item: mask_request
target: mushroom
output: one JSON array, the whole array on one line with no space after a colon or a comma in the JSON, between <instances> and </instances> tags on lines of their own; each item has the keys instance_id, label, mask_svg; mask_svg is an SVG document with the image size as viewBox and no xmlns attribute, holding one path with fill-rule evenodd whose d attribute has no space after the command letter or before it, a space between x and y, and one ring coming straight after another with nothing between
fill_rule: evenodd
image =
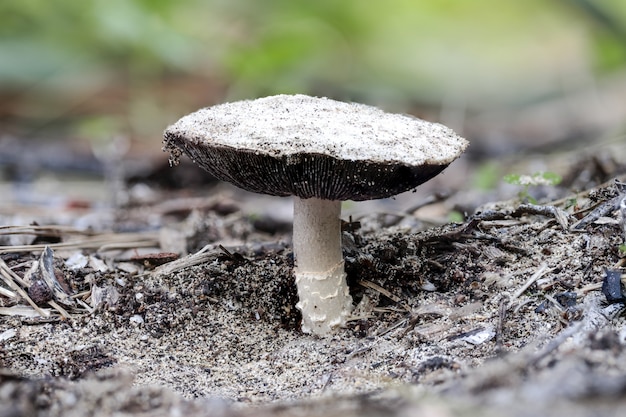
<instances>
[{"instance_id":1,"label":"mushroom","mask_svg":"<svg viewBox=\"0 0 626 417\"><path fill-rule=\"evenodd\" d=\"M295 277L299 299L297 306L302 314L302 331L324 336L335 328L344 325L352 307L352 301L347 284L341 245L340 202L348 199L357 201L385 198L410 190L437 175L464 151L469 143L444 125L427 122L407 115L386 113L375 107L301 95L278 95L259 99L227 103L203 109L184 117L164 131L164 150L170 152L173 166L183 153L214 176L249 191L278 196L294 196L293 245L295 264Z\"/></svg>"}]
</instances>

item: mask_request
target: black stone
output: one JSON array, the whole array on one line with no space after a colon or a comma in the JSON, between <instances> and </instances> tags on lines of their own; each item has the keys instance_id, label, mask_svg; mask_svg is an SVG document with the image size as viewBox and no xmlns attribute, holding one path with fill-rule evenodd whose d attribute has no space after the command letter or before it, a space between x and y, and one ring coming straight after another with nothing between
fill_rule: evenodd
<instances>
[{"instance_id":1,"label":"black stone","mask_svg":"<svg viewBox=\"0 0 626 417\"><path fill-rule=\"evenodd\" d=\"M621 272L616 270L605 269L605 274L602 285L602 292L605 296L608 303L612 304L617 303L622 303L626 301L626 297L624 295L621 283Z\"/></svg>"}]
</instances>

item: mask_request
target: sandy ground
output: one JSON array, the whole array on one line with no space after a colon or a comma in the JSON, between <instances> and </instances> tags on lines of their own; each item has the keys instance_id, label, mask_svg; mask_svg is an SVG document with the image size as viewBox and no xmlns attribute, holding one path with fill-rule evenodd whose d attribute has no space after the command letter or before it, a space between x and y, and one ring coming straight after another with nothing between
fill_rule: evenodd
<instances>
[{"instance_id":1,"label":"sandy ground","mask_svg":"<svg viewBox=\"0 0 626 417\"><path fill-rule=\"evenodd\" d=\"M626 328L623 299L609 303L601 285L611 273L623 276L623 222L618 205L621 189L611 183L539 206L521 205L516 201L483 208L463 222L432 226L409 214L374 214L359 218L360 228L346 228L343 243L346 269L355 308L346 328L322 338L301 333L292 270L293 264L289 234L282 224L262 224L222 201L205 204L201 210L158 212L159 229L133 235L143 243L120 248L121 231L106 237L117 244L90 250L69 232L4 231L2 260L3 292L0 299L0 416L157 415L399 415L451 416L456 415L617 415L626 404ZM157 205L134 208L123 215L124 224L148 223ZM192 255L164 264L142 255L168 252L182 243ZM50 315L44 318L8 283L11 279ZM61 286L50 293L37 287L50 270ZM24 242L43 245L20 250L14 248Z\"/></svg>"}]
</instances>

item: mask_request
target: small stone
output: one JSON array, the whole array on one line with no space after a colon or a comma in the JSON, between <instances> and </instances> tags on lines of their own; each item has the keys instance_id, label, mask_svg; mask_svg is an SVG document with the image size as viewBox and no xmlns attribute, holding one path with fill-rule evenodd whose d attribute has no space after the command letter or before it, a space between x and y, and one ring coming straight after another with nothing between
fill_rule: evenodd
<instances>
[{"instance_id":1,"label":"small stone","mask_svg":"<svg viewBox=\"0 0 626 417\"><path fill-rule=\"evenodd\" d=\"M622 291L621 280L621 273L620 271L605 269L605 276L602 283L602 292L606 298L607 302L611 304L618 303L623 303L626 299Z\"/></svg>"},{"instance_id":2,"label":"small stone","mask_svg":"<svg viewBox=\"0 0 626 417\"><path fill-rule=\"evenodd\" d=\"M28 295L37 305L41 305L46 303L51 300L53 295L51 290L45 282L41 280L35 280L28 289Z\"/></svg>"}]
</instances>

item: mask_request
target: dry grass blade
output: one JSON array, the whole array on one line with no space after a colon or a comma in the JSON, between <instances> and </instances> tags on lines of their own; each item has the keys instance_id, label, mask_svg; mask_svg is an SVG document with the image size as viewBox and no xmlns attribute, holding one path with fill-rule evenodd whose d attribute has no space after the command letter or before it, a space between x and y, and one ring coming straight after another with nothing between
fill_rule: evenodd
<instances>
[{"instance_id":1,"label":"dry grass blade","mask_svg":"<svg viewBox=\"0 0 626 417\"><path fill-rule=\"evenodd\" d=\"M218 256L224 252L218 247L220 246L211 244L204 247L199 251L193 254L191 254L179 259L162 265L154 269L154 270L149 273L154 276L160 276L169 275L185 268L203 263L216 258Z\"/></svg>"},{"instance_id":2,"label":"dry grass blade","mask_svg":"<svg viewBox=\"0 0 626 417\"><path fill-rule=\"evenodd\" d=\"M64 249L67 250L94 250L98 251L142 247L159 247L158 232L128 233L108 233L94 234L85 232L85 238L72 241L56 243L10 246L0 246L0 253L33 252L38 252L42 251L47 247L56 250ZM30 232L24 231L25 234L31 234Z\"/></svg>"},{"instance_id":3,"label":"dry grass blade","mask_svg":"<svg viewBox=\"0 0 626 417\"><path fill-rule=\"evenodd\" d=\"M41 317L42 315L40 312L31 307L22 305L17 305L10 307L0 307L0 315L9 316L18 316L32 318ZM46 309L40 309L46 313L42 316L47 318L50 317L50 311Z\"/></svg>"},{"instance_id":4,"label":"dry grass blade","mask_svg":"<svg viewBox=\"0 0 626 417\"><path fill-rule=\"evenodd\" d=\"M48 304L60 313L60 314L64 319L68 319L70 316L70 314L56 302L52 300L50 300L49 299Z\"/></svg>"},{"instance_id":5,"label":"dry grass blade","mask_svg":"<svg viewBox=\"0 0 626 417\"><path fill-rule=\"evenodd\" d=\"M516 299L522 295L530 286L545 274L553 270L549 269L546 264L542 264L539 268L518 290L512 297L512 299Z\"/></svg>"},{"instance_id":6,"label":"dry grass blade","mask_svg":"<svg viewBox=\"0 0 626 417\"><path fill-rule=\"evenodd\" d=\"M43 236L60 237L71 234L85 236L91 236L97 234L96 232L89 230L84 230L69 226L59 225L45 225L41 226L37 225L19 226L12 226L0 226L0 235L18 235L23 234Z\"/></svg>"},{"instance_id":7,"label":"dry grass blade","mask_svg":"<svg viewBox=\"0 0 626 417\"><path fill-rule=\"evenodd\" d=\"M50 311L40 308L16 282L16 281L22 281L20 277L15 274L0 257L0 274L3 280L9 287L17 293L37 311L41 316L46 318L50 316Z\"/></svg>"},{"instance_id":8,"label":"dry grass blade","mask_svg":"<svg viewBox=\"0 0 626 417\"><path fill-rule=\"evenodd\" d=\"M54 300L55 299L59 301L66 306L74 306L77 302L67 294L55 277L53 262L53 251L47 246L42 252L40 259L33 265L45 284L52 292L54 299L47 301L48 305L58 312L62 318L67 319L70 315L67 310ZM21 278L11 270L9 266L0 257L0 275L4 281L12 291L6 290L7 295L14 291L14 297L18 296L26 301L32 308L24 306L14 306L17 307L24 307L19 309L13 308L0 310L0 314L9 315L20 315L30 317L38 315L45 318L50 317L51 311L47 309L40 308L32 299L26 290L29 286L25 279ZM86 310L91 311L88 307Z\"/></svg>"},{"instance_id":9,"label":"dry grass blade","mask_svg":"<svg viewBox=\"0 0 626 417\"><path fill-rule=\"evenodd\" d=\"M13 298L17 297L17 294L15 292L11 291L8 289L0 286L0 295L9 298Z\"/></svg>"},{"instance_id":10,"label":"dry grass blade","mask_svg":"<svg viewBox=\"0 0 626 417\"><path fill-rule=\"evenodd\" d=\"M364 280L358 280L358 284L364 287L371 289L380 293L391 300L398 304L401 304L408 312L409 308L403 304L401 299L381 286L370 281Z\"/></svg>"}]
</instances>

